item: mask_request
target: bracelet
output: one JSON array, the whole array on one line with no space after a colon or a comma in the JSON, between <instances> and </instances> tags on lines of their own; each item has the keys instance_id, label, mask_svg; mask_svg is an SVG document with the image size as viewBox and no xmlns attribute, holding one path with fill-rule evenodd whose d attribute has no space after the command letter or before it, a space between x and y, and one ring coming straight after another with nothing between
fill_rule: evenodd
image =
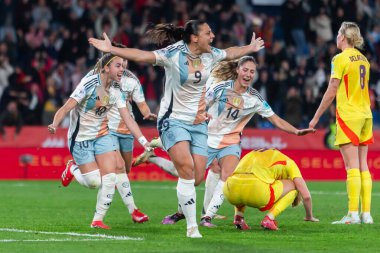
<instances>
[{"instance_id":1,"label":"bracelet","mask_svg":"<svg viewBox=\"0 0 380 253\"><path fill-rule=\"evenodd\" d=\"M146 138L144 137L146 136L142 136L138 138L138 142L143 146L145 146L148 142Z\"/></svg>"}]
</instances>

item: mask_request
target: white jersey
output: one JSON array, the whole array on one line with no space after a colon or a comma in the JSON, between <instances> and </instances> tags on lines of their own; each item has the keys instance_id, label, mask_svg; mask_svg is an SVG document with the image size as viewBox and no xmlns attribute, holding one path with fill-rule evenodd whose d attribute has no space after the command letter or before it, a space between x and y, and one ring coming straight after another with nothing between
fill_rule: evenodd
<instances>
[{"instance_id":1,"label":"white jersey","mask_svg":"<svg viewBox=\"0 0 380 253\"><path fill-rule=\"evenodd\" d=\"M131 102L140 103L145 101L143 90L140 82L134 74L128 70L124 70L120 83L114 83L113 86L121 90L122 95L126 98L126 105L132 117L134 118ZM122 119L118 110L116 107L112 107L110 111L108 112L107 116L109 121L108 124L110 130L116 132L120 134L130 134L130 130L127 127L125 123Z\"/></svg>"},{"instance_id":2,"label":"white jersey","mask_svg":"<svg viewBox=\"0 0 380 253\"><path fill-rule=\"evenodd\" d=\"M78 105L70 112L70 124L68 132L68 139L75 141L79 141L92 140L105 135L108 134L108 126L107 113L114 105L118 108L126 107L126 102L119 89L111 87L108 93L101 96L100 97L98 91L101 86L100 76L97 74L95 75L90 75L83 78L70 97L77 101Z\"/></svg>"},{"instance_id":3,"label":"white jersey","mask_svg":"<svg viewBox=\"0 0 380 253\"><path fill-rule=\"evenodd\" d=\"M179 120L186 123L194 124L198 124L202 122L206 107L204 98L206 89L205 84L209 76L212 69L216 63L222 60L226 57L226 51L215 48L212 48L212 53L203 53L200 57L201 61L197 67L193 66L188 56L190 52L187 46L182 40L165 48L154 51L156 58L156 64L165 68L165 84L164 95L161 101L158 119L171 118Z\"/></svg>"},{"instance_id":4,"label":"white jersey","mask_svg":"<svg viewBox=\"0 0 380 253\"><path fill-rule=\"evenodd\" d=\"M208 88L206 95L206 100L209 107L208 112L212 117L208 125L208 145L209 147L218 149L235 144L239 144L242 130L256 112L263 117L268 117L273 116L274 112L265 100L261 96L258 91L250 87L242 95L234 90L234 80L230 80L220 82Z\"/></svg>"}]
</instances>

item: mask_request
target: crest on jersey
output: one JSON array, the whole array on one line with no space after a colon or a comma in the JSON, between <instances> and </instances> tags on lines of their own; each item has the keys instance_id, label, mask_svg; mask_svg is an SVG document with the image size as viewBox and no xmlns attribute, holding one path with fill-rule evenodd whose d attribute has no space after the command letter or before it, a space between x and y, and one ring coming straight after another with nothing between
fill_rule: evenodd
<instances>
[{"instance_id":1,"label":"crest on jersey","mask_svg":"<svg viewBox=\"0 0 380 253\"><path fill-rule=\"evenodd\" d=\"M104 106L108 105L109 101L110 100L108 96L103 96L102 99L102 105Z\"/></svg>"},{"instance_id":2,"label":"crest on jersey","mask_svg":"<svg viewBox=\"0 0 380 253\"><path fill-rule=\"evenodd\" d=\"M232 100L232 104L236 107L238 107L239 106L241 102L241 98L239 97L234 97Z\"/></svg>"}]
</instances>

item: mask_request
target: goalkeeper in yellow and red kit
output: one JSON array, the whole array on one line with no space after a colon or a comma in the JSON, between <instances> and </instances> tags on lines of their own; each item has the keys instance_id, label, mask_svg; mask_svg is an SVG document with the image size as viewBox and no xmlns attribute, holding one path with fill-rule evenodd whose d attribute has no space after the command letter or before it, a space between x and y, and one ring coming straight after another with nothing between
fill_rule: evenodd
<instances>
[{"instance_id":1,"label":"goalkeeper in yellow and red kit","mask_svg":"<svg viewBox=\"0 0 380 253\"><path fill-rule=\"evenodd\" d=\"M290 205L297 206L302 198L306 214L305 221L319 222L319 220L312 215L312 201L310 193L298 167L294 161L276 149L259 149L250 152L243 157L239 163L232 176L228 178L224 186L223 190L225 198L235 207L235 212L234 223L238 229L246 230L250 228L246 223L244 219L244 212L246 206L257 208L261 211L268 211L261 223L262 228L273 230L278 230L278 225L275 219L281 213Z\"/></svg>"}]
</instances>

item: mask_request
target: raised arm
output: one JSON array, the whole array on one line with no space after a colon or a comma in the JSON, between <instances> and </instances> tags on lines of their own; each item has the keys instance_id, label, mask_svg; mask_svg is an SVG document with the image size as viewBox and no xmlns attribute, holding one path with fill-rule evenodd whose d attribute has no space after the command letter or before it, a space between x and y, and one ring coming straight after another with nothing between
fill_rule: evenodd
<instances>
[{"instance_id":1,"label":"raised arm","mask_svg":"<svg viewBox=\"0 0 380 253\"><path fill-rule=\"evenodd\" d=\"M320 118L333 101L335 99L340 82L340 80L335 78L331 78L327 89L317 110L313 118L309 123L309 127L314 128L317 124Z\"/></svg>"},{"instance_id":2,"label":"raised arm","mask_svg":"<svg viewBox=\"0 0 380 253\"><path fill-rule=\"evenodd\" d=\"M138 103L136 103L139 110L143 116L143 119L146 120L157 120L157 115L151 112L150 108L149 107L145 101Z\"/></svg>"},{"instance_id":3,"label":"raised arm","mask_svg":"<svg viewBox=\"0 0 380 253\"><path fill-rule=\"evenodd\" d=\"M92 38L89 39L89 43L99 50L105 52L109 52L113 54L121 57L128 60L138 62L142 62L146 63L153 64L156 62L156 58L153 52L149 51L146 51L133 48L120 48L112 46L111 42L107 35L104 32L103 35L105 39L103 40Z\"/></svg>"},{"instance_id":4,"label":"raised arm","mask_svg":"<svg viewBox=\"0 0 380 253\"><path fill-rule=\"evenodd\" d=\"M303 204L305 209L306 217L303 219L306 221L318 222L319 221L317 218L313 217L312 208L312 199L310 193L306 184L303 178L299 177L297 177L293 179L293 183L294 182L296 188L299 192L300 193L303 200Z\"/></svg>"},{"instance_id":5,"label":"raised arm","mask_svg":"<svg viewBox=\"0 0 380 253\"><path fill-rule=\"evenodd\" d=\"M225 49L226 52L226 56L225 60L232 60L237 59L241 57L258 51L264 48L264 42L261 37L257 38L256 39L255 34L254 32L251 41L252 42L248 45L239 47L232 47Z\"/></svg>"},{"instance_id":6,"label":"raised arm","mask_svg":"<svg viewBox=\"0 0 380 253\"><path fill-rule=\"evenodd\" d=\"M69 98L67 101L56 113L53 120L53 123L48 126L48 129L51 134L55 134L56 130L56 129L60 124L67 114L69 112L77 106L78 102L74 99L73 98Z\"/></svg>"},{"instance_id":7,"label":"raised arm","mask_svg":"<svg viewBox=\"0 0 380 253\"><path fill-rule=\"evenodd\" d=\"M277 114L273 114L273 115L267 118L271 123L280 129L288 133L294 134L299 136L308 134L309 133L314 133L315 131L316 130L312 128L302 129L298 129L296 128L286 121L278 116Z\"/></svg>"}]
</instances>

